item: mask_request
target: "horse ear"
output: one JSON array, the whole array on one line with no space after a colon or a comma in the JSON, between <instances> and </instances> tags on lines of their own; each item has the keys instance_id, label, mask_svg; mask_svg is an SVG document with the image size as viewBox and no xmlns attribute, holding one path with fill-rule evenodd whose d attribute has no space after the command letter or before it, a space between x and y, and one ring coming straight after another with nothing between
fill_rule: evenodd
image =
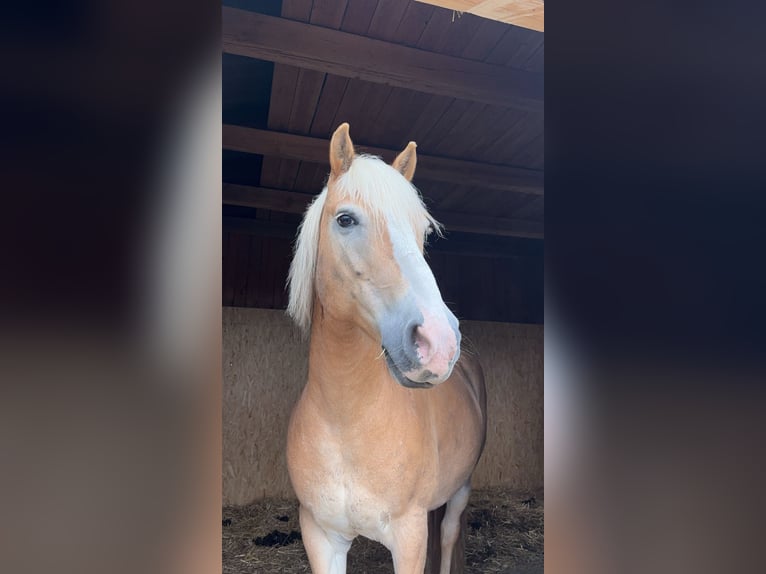
<instances>
[{"instance_id":1,"label":"horse ear","mask_svg":"<svg viewBox=\"0 0 766 574\"><path fill-rule=\"evenodd\" d=\"M339 177L348 170L354 158L355 154L353 144L349 135L349 124L344 121L336 130L331 138L330 149L330 158L331 174L335 177Z\"/></svg>"},{"instance_id":2,"label":"horse ear","mask_svg":"<svg viewBox=\"0 0 766 574\"><path fill-rule=\"evenodd\" d=\"M415 141L410 141L404 150L397 156L392 165L399 172L410 182L413 178L417 162L416 145Z\"/></svg>"}]
</instances>

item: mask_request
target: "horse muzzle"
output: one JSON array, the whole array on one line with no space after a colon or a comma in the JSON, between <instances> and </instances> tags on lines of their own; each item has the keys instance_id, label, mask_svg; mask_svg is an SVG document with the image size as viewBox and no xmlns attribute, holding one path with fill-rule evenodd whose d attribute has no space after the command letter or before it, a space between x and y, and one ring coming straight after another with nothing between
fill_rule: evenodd
<instances>
[{"instance_id":1,"label":"horse muzzle","mask_svg":"<svg viewBox=\"0 0 766 574\"><path fill-rule=\"evenodd\" d=\"M396 334L390 329L383 332L383 346L389 370L400 385L410 388L430 388L443 382L449 377L460 353L460 333L457 319L444 305L441 313L435 313L419 310L416 317L400 324Z\"/></svg>"}]
</instances>

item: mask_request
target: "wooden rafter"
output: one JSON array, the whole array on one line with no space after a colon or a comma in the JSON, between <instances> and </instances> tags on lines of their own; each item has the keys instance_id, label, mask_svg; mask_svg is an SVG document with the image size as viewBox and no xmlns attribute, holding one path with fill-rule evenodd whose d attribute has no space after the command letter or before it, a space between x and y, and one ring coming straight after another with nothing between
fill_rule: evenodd
<instances>
[{"instance_id":1,"label":"wooden rafter","mask_svg":"<svg viewBox=\"0 0 766 574\"><path fill-rule=\"evenodd\" d=\"M448 230L494 235L543 239L543 225L537 222L506 218L500 218L442 211L432 210L434 217L446 226ZM290 213L302 213L313 198L312 194L258 187L233 184L223 184L223 204L258 208Z\"/></svg>"},{"instance_id":2,"label":"wooden rafter","mask_svg":"<svg viewBox=\"0 0 766 574\"><path fill-rule=\"evenodd\" d=\"M417 179L538 195L544 195L544 175L542 171L515 167L451 159L418 154ZM322 164L328 164L328 141L325 139L225 124L223 128L223 145L225 149L279 158L306 161ZM358 146L359 150L383 157L386 161L391 161L399 151L373 147Z\"/></svg>"},{"instance_id":3,"label":"wooden rafter","mask_svg":"<svg viewBox=\"0 0 766 574\"><path fill-rule=\"evenodd\" d=\"M543 78L541 74L454 57L309 24L228 7L222 10L224 52L291 65L307 69L440 95L507 107L515 107L526 110L543 111Z\"/></svg>"}]
</instances>

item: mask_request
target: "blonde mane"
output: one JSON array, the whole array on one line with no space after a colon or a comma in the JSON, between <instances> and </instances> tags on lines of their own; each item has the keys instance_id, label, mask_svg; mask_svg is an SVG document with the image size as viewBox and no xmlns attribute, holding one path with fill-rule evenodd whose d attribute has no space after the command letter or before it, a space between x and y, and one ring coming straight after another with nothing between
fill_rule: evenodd
<instances>
[{"instance_id":1,"label":"blonde mane","mask_svg":"<svg viewBox=\"0 0 766 574\"><path fill-rule=\"evenodd\" d=\"M417 189L392 167L376 156L360 155L355 158L346 172L334 182L334 192L366 206L371 212L375 226L379 229L388 221L411 226L415 226L424 219L428 220L437 234L441 235L442 227L428 212ZM306 335L310 331L314 297L314 284L321 217L328 191L326 186L308 207L300 226L288 277L289 299L287 312Z\"/></svg>"}]
</instances>

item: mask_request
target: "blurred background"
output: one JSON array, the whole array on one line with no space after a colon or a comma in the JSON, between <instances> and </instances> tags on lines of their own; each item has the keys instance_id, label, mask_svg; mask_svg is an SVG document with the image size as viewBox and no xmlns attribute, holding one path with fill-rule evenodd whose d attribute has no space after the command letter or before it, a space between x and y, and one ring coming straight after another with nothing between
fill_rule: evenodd
<instances>
[{"instance_id":1,"label":"blurred background","mask_svg":"<svg viewBox=\"0 0 766 574\"><path fill-rule=\"evenodd\" d=\"M221 567L221 95L221 7L218 3L140 2L22 2L4 7L2 26L0 277L0 553L3 572L218 571ZM760 572L760 522L764 504L764 311L762 122L764 69L757 58L763 37L756 8L696 3L694 10L663 4L578 3L547 10L546 83L545 415L546 565L552 572Z\"/></svg>"},{"instance_id":2,"label":"blurred background","mask_svg":"<svg viewBox=\"0 0 766 574\"><path fill-rule=\"evenodd\" d=\"M184 2L45 2L5 6L1 33L3 58L1 122L0 316L0 569L7 572L210 572L220 568L220 306L220 219L221 125L220 6Z\"/></svg>"}]
</instances>

